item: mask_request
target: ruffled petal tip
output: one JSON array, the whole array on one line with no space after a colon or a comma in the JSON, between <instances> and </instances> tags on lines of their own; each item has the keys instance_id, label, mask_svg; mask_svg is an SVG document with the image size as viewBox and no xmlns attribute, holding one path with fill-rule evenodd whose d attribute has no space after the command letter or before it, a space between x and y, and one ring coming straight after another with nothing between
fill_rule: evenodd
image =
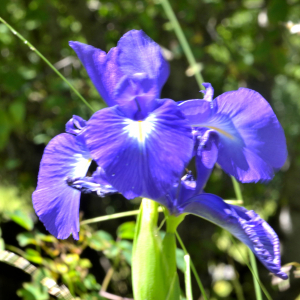
<instances>
[{"instance_id":1,"label":"ruffled petal tip","mask_svg":"<svg viewBox=\"0 0 300 300\"><path fill-rule=\"evenodd\" d=\"M76 115L72 115L74 116L66 123L66 132L71 134L76 135L80 134L85 127L86 125L86 121L82 118Z\"/></svg>"},{"instance_id":2,"label":"ruffled petal tip","mask_svg":"<svg viewBox=\"0 0 300 300\"><path fill-rule=\"evenodd\" d=\"M267 269L275 275L283 279L287 279L288 277L285 273L281 271L280 250L280 244L277 235L267 222L262 219L253 211L249 211L242 207L227 204L220 198L214 195L204 193L190 199L190 203L186 204L181 210L181 213L191 213L206 219L227 230L237 238L248 246Z\"/></svg>"}]
</instances>

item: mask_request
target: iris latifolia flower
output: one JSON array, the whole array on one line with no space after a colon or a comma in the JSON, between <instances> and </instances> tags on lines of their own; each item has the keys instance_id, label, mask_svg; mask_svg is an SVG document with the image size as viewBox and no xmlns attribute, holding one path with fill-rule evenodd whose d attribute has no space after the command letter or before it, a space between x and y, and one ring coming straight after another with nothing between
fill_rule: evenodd
<instances>
[{"instance_id":1,"label":"iris latifolia flower","mask_svg":"<svg viewBox=\"0 0 300 300\"><path fill-rule=\"evenodd\" d=\"M33 203L37 214L48 230L58 238L66 238L71 234L78 240L79 222L78 214L80 191L86 192L90 190L103 196L115 189L129 199L140 196L156 199L166 193L179 178L192 156L193 148L193 139L191 127L188 120L174 101L169 99L159 99L161 90L169 74L169 66L162 56L160 47L141 31L132 30L125 34L118 43L117 47L111 49L108 53L88 45L77 42L70 42L70 46L74 49L98 91L109 107L98 111L87 121L75 116L67 123L66 129L68 134L59 135L50 141L46 148L41 162L37 188L33 194ZM100 170L90 178L84 178L92 159L98 164Z\"/></svg>"},{"instance_id":2,"label":"iris latifolia flower","mask_svg":"<svg viewBox=\"0 0 300 300\"><path fill-rule=\"evenodd\" d=\"M205 193L203 189L215 164L218 163L224 171L242 182L254 182L271 180L275 172L284 164L287 154L284 133L271 107L261 95L253 90L242 88L237 91L227 92L213 100L213 90L210 84L205 84L204 99L195 99L177 103L169 99L159 99L161 90L169 74L169 68L160 51L160 47L142 32L133 30L123 36L116 47L107 52L78 42L70 42L70 46L75 50L96 88L109 107L98 111L87 121L75 115L66 125L66 133L54 137L46 147L40 166L37 188L33 194L33 203L37 214L48 230L58 238L67 238L71 234L78 240L79 222L79 201L81 192L93 192L102 197L108 194L119 192L129 199L140 196L150 198L165 206L172 215L194 214L204 218L228 230L250 248L270 271L281 278L286 278L286 274L280 271L279 239L272 228L253 211L226 203L217 196ZM185 167L194 155L196 159L197 180L189 173L180 180ZM92 159L99 165L91 177L85 177Z\"/></svg>"}]
</instances>

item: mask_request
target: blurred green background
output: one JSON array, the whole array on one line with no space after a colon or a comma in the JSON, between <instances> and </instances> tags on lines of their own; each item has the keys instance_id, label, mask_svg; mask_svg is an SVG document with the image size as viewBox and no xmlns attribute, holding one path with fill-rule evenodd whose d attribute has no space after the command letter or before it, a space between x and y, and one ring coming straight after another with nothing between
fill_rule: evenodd
<instances>
[{"instance_id":1,"label":"blurred green background","mask_svg":"<svg viewBox=\"0 0 300 300\"><path fill-rule=\"evenodd\" d=\"M75 243L72 239L59 241L49 235L36 217L31 204L31 194L36 185L39 164L45 145L56 135L64 131L65 124L74 113L88 120L91 114L89 110L57 75L32 51L0 23L0 224L1 230L0 249L7 249L23 256L38 267L38 273L32 278L18 269L0 262L0 299L18 299L33 300L54 299L38 281L45 275L67 285L72 293L83 299L104 299L97 294L101 287L114 294L132 298L132 289L130 281L131 245L134 228L135 217L109 221L82 227L80 241ZM212 83L216 96L224 92L242 87L252 88L262 94L271 104L285 130L289 154L288 161L272 182L265 184L248 184L242 186L246 207L253 209L269 222L278 234L282 245L282 264L300 261L300 108L300 24L300 2L296 0L226 0L173 0L171 3L187 37L205 80ZM107 51L114 46L124 33L132 29L141 29L163 47L165 56L170 62L171 74L162 92L162 98L181 100L201 97L198 87L180 46L159 1L145 0L121 0L117 1L81 0L0 0L0 15L27 39L60 70L96 110L106 106L91 83L84 69L68 44L70 40L84 42ZM205 221L189 215L178 229L195 265L210 299L255 299L252 276L226 232ZM82 219L86 219L98 216L137 209L140 201L128 201L118 195L102 199L89 195L83 195L81 202ZM264 267L258 263L261 279L274 300L300 299L300 281L296 268L291 269L290 281L284 285L271 283L272 278ZM220 169L216 167L205 190L227 199L235 199L231 179ZM193 281L194 299L201 299L197 283ZM178 267L183 269L182 252L178 249ZM245 247L238 244L241 252L246 256Z\"/></svg>"}]
</instances>

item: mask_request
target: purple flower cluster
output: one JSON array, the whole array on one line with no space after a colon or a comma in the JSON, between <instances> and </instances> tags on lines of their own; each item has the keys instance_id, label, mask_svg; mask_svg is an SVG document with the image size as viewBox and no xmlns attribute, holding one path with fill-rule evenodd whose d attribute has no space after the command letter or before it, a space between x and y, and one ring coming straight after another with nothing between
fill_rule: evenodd
<instances>
[{"instance_id":1,"label":"purple flower cluster","mask_svg":"<svg viewBox=\"0 0 300 300\"><path fill-rule=\"evenodd\" d=\"M257 92L244 88L223 94L213 99L214 90L209 83L205 83L204 98L185 101L178 103L170 99L160 99L160 92L169 74L169 66L162 56L159 46L141 31L132 30L123 36L116 47L107 52L78 42L70 42L70 46L74 49L87 71L93 83L109 107L98 111L87 121L75 115L66 125L66 133L61 134L52 139L46 148L41 162L37 187L33 195L33 203L37 214L48 230L57 237L64 239L71 235L78 240L79 224L79 204L81 192L94 192L102 197L108 194L119 192L129 199L141 196L153 199L167 207L172 214L192 213L206 219L226 229L247 245L270 271L283 279L288 278L280 269L279 239L272 228L253 211L248 211L244 208L227 204L217 196L205 193L203 189L215 164L218 163L224 171L242 182L254 182L271 180L275 173L285 162L287 154L284 132L268 102ZM197 173L196 181L190 172L180 179L187 164L195 157ZM92 177L85 177L92 159L99 165Z\"/></svg>"}]
</instances>

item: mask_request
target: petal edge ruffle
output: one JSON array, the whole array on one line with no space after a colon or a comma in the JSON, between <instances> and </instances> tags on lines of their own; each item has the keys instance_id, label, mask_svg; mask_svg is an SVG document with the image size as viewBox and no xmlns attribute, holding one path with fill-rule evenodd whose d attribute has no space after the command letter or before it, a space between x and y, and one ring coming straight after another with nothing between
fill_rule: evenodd
<instances>
[{"instance_id":1,"label":"petal edge ruffle","mask_svg":"<svg viewBox=\"0 0 300 300\"><path fill-rule=\"evenodd\" d=\"M214 195L204 193L190 199L190 203L181 208L181 213L191 213L206 219L227 230L248 246L267 269L275 275L283 279L287 279L288 277L285 273L281 271L280 250L280 244L277 235L267 222L262 219L253 211L249 211L244 208L225 203L222 199Z\"/></svg>"}]
</instances>

